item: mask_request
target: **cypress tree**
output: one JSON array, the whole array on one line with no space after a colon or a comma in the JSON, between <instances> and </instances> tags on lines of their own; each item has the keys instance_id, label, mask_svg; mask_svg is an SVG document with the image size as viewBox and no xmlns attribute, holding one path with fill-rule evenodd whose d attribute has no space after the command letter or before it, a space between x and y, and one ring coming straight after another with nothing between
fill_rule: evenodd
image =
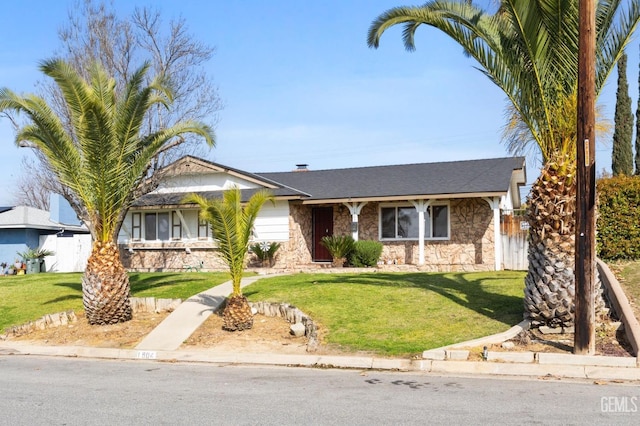
<instances>
[{"instance_id":1,"label":"cypress tree","mask_svg":"<svg viewBox=\"0 0 640 426\"><path fill-rule=\"evenodd\" d=\"M631 107L631 99L628 92L628 85L626 73L627 54L623 53L619 60L617 65L618 71L618 87L616 97L616 103L614 119L615 123L613 138L612 165L613 176L622 174L629 175L633 175L633 155L632 142L634 118Z\"/></svg>"}]
</instances>

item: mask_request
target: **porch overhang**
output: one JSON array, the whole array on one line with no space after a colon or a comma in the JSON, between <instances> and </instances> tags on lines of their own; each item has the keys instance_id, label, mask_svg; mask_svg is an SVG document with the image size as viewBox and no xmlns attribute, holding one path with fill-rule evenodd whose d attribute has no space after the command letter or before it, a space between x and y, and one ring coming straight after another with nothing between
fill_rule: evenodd
<instances>
[{"instance_id":1,"label":"porch overhang","mask_svg":"<svg viewBox=\"0 0 640 426\"><path fill-rule=\"evenodd\" d=\"M467 193L441 194L414 194L374 197L353 197L343 198L321 199L305 199L301 198L301 203L306 205L321 204L337 204L358 202L393 202L413 200L438 200L460 198L474 198L497 197L507 196L506 192L501 191L499 192Z\"/></svg>"}]
</instances>

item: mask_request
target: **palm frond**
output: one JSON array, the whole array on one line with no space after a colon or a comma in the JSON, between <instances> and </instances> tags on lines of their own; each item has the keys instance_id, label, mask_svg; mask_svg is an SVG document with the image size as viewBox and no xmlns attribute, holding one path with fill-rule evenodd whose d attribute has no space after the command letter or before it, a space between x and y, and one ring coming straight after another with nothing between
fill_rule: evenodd
<instances>
[{"instance_id":1,"label":"palm frond","mask_svg":"<svg viewBox=\"0 0 640 426\"><path fill-rule=\"evenodd\" d=\"M163 77L155 77L149 85L144 86L148 64L133 73L122 92L118 92L116 82L97 63L91 66L86 80L68 64L61 60L53 59L41 63L41 70L55 81L65 101L72 127L68 130L43 99L32 95L20 96L7 89L0 89L0 111L11 110L26 114L31 122L18 131L18 140L30 141L44 156L62 184L67 187L82 204L81 208L86 214L94 237L101 242L114 241L122 219L132 200L132 195L146 174L153 157L172 143L174 138L190 133L202 136L211 147L216 143L212 129L201 123L191 121L178 124L146 135L141 125L153 105L169 106L173 97Z\"/></svg>"},{"instance_id":2,"label":"palm frond","mask_svg":"<svg viewBox=\"0 0 640 426\"><path fill-rule=\"evenodd\" d=\"M461 46L466 54L477 61L479 70L505 93L509 102L506 115L505 140L512 152L522 152L534 141L545 162L558 153L569 153L576 133L567 119L576 115L574 98L577 92L578 34L578 9L576 0L502 0L497 10L481 9L469 1L429 1L421 7L397 7L384 12L372 22L368 32L367 42L370 47L378 48L383 32L395 25L403 25L402 41L406 49L415 50L415 33L421 25L434 27L448 35ZM596 93L598 94L640 20L640 0L631 0L624 11L619 0L604 0L597 3L597 36Z\"/></svg>"},{"instance_id":3,"label":"palm frond","mask_svg":"<svg viewBox=\"0 0 640 426\"><path fill-rule=\"evenodd\" d=\"M237 187L223 191L222 198L214 199L207 199L197 194L191 194L183 199L183 203L199 205L201 209L200 218L209 222L213 233L219 245L219 253L229 268L233 283L234 295L241 295L240 284L244 267L244 260L249 247L250 240L255 221L262 206L268 201L273 201L273 197L268 190L260 190L253 194L246 203L242 203L242 191Z\"/></svg>"}]
</instances>

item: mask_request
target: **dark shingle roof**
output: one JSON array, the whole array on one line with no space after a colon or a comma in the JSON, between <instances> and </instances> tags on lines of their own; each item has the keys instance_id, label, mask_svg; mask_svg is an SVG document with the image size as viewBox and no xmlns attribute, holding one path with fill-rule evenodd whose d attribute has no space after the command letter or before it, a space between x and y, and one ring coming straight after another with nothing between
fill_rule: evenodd
<instances>
[{"instance_id":1,"label":"dark shingle roof","mask_svg":"<svg viewBox=\"0 0 640 426\"><path fill-rule=\"evenodd\" d=\"M495 193L506 193L510 188L513 171L524 169L524 157L509 157L493 159L381 166L311 171L256 173L249 173L212 163L212 165L276 186L270 190L276 198L282 199L323 200L335 200L392 197ZM153 193L140 197L133 203L133 207L143 207L181 205L186 193L182 192L173 193ZM197 193L208 199L222 196L222 191L201 191ZM249 199L258 189L243 189L242 194L243 201Z\"/></svg>"},{"instance_id":2,"label":"dark shingle roof","mask_svg":"<svg viewBox=\"0 0 640 426\"><path fill-rule=\"evenodd\" d=\"M137 207L164 206L179 205L185 204L181 201L189 194L184 192L179 192L175 193L153 193L145 195L135 200L132 206ZM300 192L285 187L283 188L267 189L272 193L275 198L301 198ZM200 191L196 193L208 199L220 198L224 192L220 191ZM246 201L255 193L259 190L265 188L257 188L253 189L241 189L242 201ZM306 195L301 197L306 198Z\"/></svg>"},{"instance_id":3,"label":"dark shingle roof","mask_svg":"<svg viewBox=\"0 0 640 426\"><path fill-rule=\"evenodd\" d=\"M524 157L510 157L493 159L398 165L311 171L256 173L256 174L312 195L311 200L404 196L411 195L436 195L508 192L513 171L523 169L524 165Z\"/></svg>"}]
</instances>

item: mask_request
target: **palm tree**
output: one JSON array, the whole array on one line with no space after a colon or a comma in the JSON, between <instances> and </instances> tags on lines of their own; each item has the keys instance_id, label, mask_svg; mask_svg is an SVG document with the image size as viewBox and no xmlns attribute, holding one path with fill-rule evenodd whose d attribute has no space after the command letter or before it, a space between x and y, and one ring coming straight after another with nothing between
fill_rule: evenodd
<instances>
[{"instance_id":1,"label":"palm tree","mask_svg":"<svg viewBox=\"0 0 640 426\"><path fill-rule=\"evenodd\" d=\"M247 253L254 224L260 210L266 201L274 201L271 193L266 190L260 190L253 194L245 204L242 203L242 192L237 186L225 191L221 199L207 199L197 194L191 194L182 202L196 204L201 208L200 217L209 222L213 234L219 245L219 252L229 269L233 288L231 296L227 298L227 302L223 315L223 329L230 331L238 331L253 328L253 314L246 298L242 293L241 282L245 265L245 257Z\"/></svg>"},{"instance_id":2,"label":"palm tree","mask_svg":"<svg viewBox=\"0 0 640 426\"><path fill-rule=\"evenodd\" d=\"M578 2L574 0L504 0L493 6L494 11L486 10L469 1L445 1L430 1L420 7L396 7L385 12L372 22L368 32L368 45L377 48L382 35L390 26L404 24L403 39L406 49L414 50L414 34L420 25L425 24L441 30L462 46L466 54L478 62L480 71L505 93L509 101L507 110L509 117L503 137L513 153L535 146L543 159L543 170L533 186L528 200L530 228L529 270L525 280L525 311L534 324L565 325L572 323L574 315L574 260L577 91L578 65ZM598 1L596 15L596 94L600 92L640 20L640 6L638 0L631 0L624 11L620 0Z\"/></svg>"},{"instance_id":3,"label":"palm tree","mask_svg":"<svg viewBox=\"0 0 640 426\"><path fill-rule=\"evenodd\" d=\"M112 324L130 320L132 316L130 302L130 287L128 275L121 262L117 244L117 236L126 213L148 171L153 157L175 138L188 133L201 135L211 147L215 144L213 130L198 122L183 122L145 135L143 127L144 117L155 105L169 106L172 94L162 78L156 78L147 86L143 86L148 66L143 66L134 73L121 91L117 91L115 80L107 75L101 65L95 64L89 70L87 81L66 62L54 59L42 62L40 68L43 73L54 80L64 99L70 120L70 126L41 98L34 95L21 96L5 88L0 90L0 111L8 110L26 114L29 121L17 131L16 143L28 143L42 154L60 182L80 204L76 212L88 227L93 238L92 251L82 278L83 300L86 316L90 324Z\"/></svg>"}]
</instances>

